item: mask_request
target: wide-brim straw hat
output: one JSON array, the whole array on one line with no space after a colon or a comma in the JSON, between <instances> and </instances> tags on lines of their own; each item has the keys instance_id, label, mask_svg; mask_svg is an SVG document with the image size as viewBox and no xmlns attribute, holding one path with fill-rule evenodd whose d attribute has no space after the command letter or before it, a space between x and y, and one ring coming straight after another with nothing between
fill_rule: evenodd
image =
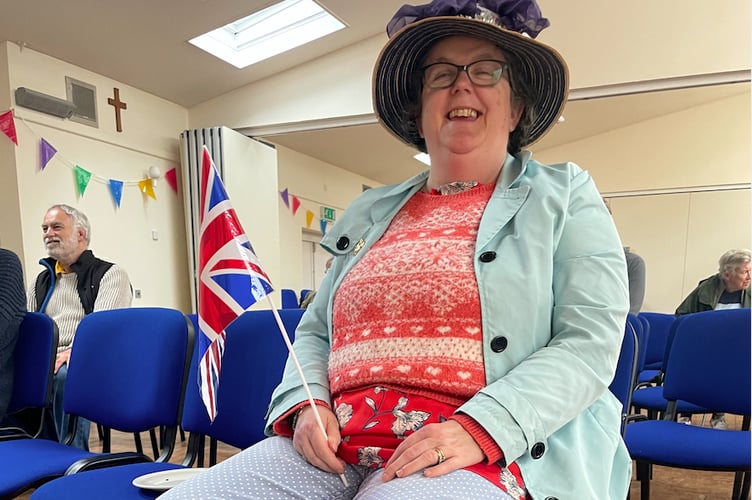
<instances>
[{"instance_id":1,"label":"wide-brim straw hat","mask_svg":"<svg viewBox=\"0 0 752 500\"><path fill-rule=\"evenodd\" d=\"M423 149L423 142L414 123L408 119L407 112L420 98L420 78L416 73L431 47L441 39L452 36L468 36L486 40L500 47L504 52L517 61L516 68L522 78L535 92L533 104L534 120L520 147L526 147L542 137L557 121L562 112L568 93L568 68L558 51L531 38L550 23L541 16L535 1L505 0L482 0L476 1L436 0L430 4L415 7L406 5L399 10L386 29L390 37L376 60L373 77L373 105L379 119L388 130L405 143Z\"/></svg>"}]
</instances>

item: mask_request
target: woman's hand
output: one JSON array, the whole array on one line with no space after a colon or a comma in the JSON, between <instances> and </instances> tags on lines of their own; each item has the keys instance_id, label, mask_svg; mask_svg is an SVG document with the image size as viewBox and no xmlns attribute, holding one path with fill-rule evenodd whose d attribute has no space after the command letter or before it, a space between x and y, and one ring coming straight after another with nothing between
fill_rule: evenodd
<instances>
[{"instance_id":1,"label":"woman's hand","mask_svg":"<svg viewBox=\"0 0 752 500\"><path fill-rule=\"evenodd\" d=\"M293 435L293 445L296 451L308 462L318 468L325 471L340 474L344 473L345 467L344 461L335 455L341 439L339 424L335 415L330 409L322 406L317 406L322 421L326 430L328 441L323 435L314 414L313 408L305 405L298 415Z\"/></svg>"},{"instance_id":2,"label":"woman's hand","mask_svg":"<svg viewBox=\"0 0 752 500\"><path fill-rule=\"evenodd\" d=\"M469 433L458 423L452 420L446 422L429 424L407 437L397 448L387 464L382 478L385 482L397 477L404 477L424 469L425 477L436 477L480 462L485 458L482 450Z\"/></svg>"}]
</instances>

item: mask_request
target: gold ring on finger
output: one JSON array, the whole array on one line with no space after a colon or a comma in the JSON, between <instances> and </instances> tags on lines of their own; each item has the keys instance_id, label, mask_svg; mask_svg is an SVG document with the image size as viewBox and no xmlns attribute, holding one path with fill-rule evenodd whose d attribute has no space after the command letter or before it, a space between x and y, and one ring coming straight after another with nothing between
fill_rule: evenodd
<instances>
[{"instance_id":1,"label":"gold ring on finger","mask_svg":"<svg viewBox=\"0 0 752 500\"><path fill-rule=\"evenodd\" d=\"M438 465L444 462L446 458L442 450L438 448L435 448L435 452L437 453L437 460L436 465Z\"/></svg>"}]
</instances>

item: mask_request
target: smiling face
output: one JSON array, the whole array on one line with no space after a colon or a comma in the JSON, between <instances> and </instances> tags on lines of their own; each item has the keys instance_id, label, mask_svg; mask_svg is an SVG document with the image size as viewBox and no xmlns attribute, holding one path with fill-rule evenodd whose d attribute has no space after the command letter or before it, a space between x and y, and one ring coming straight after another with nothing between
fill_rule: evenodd
<instances>
[{"instance_id":1,"label":"smiling face","mask_svg":"<svg viewBox=\"0 0 752 500\"><path fill-rule=\"evenodd\" d=\"M500 164L506 156L508 138L520 119L522 108L514 104L508 79L504 76L496 85L486 87L474 85L462 70L452 86L442 89L430 89L424 86L422 93L421 115L418 121L419 134L425 139L428 152L432 159L446 155L461 155L474 154ZM429 52L423 66L438 62L448 62L457 65L464 65L480 60L487 59L505 61L506 57L500 48L489 42L474 37L448 37L435 44Z\"/></svg>"},{"instance_id":2,"label":"smiling face","mask_svg":"<svg viewBox=\"0 0 752 500\"><path fill-rule=\"evenodd\" d=\"M54 258L63 265L69 265L75 262L87 246L85 235L85 230L76 226L72 217L62 210L58 208L52 208L45 215L42 226L43 236L43 240L49 256Z\"/></svg>"}]
</instances>

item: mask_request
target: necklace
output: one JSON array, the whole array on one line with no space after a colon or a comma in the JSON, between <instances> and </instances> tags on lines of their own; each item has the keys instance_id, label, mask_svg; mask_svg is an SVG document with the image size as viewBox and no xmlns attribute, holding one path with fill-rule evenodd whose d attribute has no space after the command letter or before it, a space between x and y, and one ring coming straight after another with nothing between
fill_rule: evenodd
<instances>
[{"instance_id":1,"label":"necklace","mask_svg":"<svg viewBox=\"0 0 752 500\"><path fill-rule=\"evenodd\" d=\"M453 182L449 182L428 191L443 195L454 194L466 191L475 187L480 184L478 181L457 181Z\"/></svg>"}]
</instances>

